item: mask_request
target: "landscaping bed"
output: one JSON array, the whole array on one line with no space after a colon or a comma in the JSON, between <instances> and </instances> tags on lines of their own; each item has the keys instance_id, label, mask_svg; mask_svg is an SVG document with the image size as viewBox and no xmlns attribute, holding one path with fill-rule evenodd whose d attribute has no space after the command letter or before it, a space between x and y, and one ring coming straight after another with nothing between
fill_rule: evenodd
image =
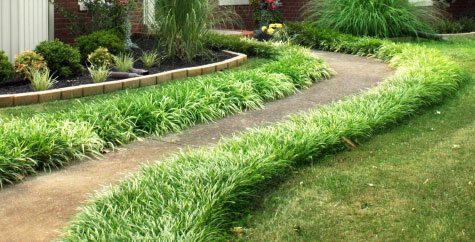
<instances>
[{"instance_id":1,"label":"landscaping bed","mask_svg":"<svg viewBox=\"0 0 475 242\"><path fill-rule=\"evenodd\" d=\"M453 94L464 79L460 66L436 51L408 44L399 44L373 39L358 39L357 45L334 38L332 42L327 44L328 48L337 51L341 49L363 55L373 55L390 62L397 70L396 74L378 86L361 94L307 113L293 116L288 122L256 129L227 140L214 147L183 152L164 161L143 168L142 172L99 194L85 206L68 228L62 239L67 242L87 239L98 240L123 240L132 239L166 241L226 241L232 221L247 213L257 193L276 181L285 178L296 165L312 162L324 154L344 149L350 140L360 142L389 127L402 121L422 108L439 103L446 97ZM288 62L282 61L272 67L281 67ZM319 36L305 36L311 40ZM321 33L317 29L309 33Z\"/></svg>"},{"instance_id":2,"label":"landscaping bed","mask_svg":"<svg viewBox=\"0 0 475 242\"><path fill-rule=\"evenodd\" d=\"M133 37L134 43L138 44L138 48L132 50L132 55L136 61L133 67L139 69L143 69L148 71L148 75L164 72L172 70L190 67L200 66L226 60L235 57L234 55L219 51L214 51L213 54L215 57L211 59L202 58L200 57L196 58L191 62L186 62L177 58L171 59L166 59L158 65L151 67L145 67L143 61L139 60L143 52L147 52L156 49L156 40L140 35ZM84 72L76 76L56 78L57 82L52 85L49 90L67 87L77 86L95 83L88 70L85 68ZM29 80L24 80L12 80L4 82L0 82L0 94L12 94L34 92L32 85ZM124 79L125 78L120 78L108 77L106 81L112 81ZM86 63L82 63L83 66L89 65Z\"/></svg>"}]
</instances>

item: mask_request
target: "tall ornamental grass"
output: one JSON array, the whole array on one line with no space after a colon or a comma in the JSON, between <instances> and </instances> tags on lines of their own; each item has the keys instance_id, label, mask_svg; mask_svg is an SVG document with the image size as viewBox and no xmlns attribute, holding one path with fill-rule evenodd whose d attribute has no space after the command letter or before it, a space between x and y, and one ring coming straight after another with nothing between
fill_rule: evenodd
<instances>
[{"instance_id":1,"label":"tall ornamental grass","mask_svg":"<svg viewBox=\"0 0 475 242\"><path fill-rule=\"evenodd\" d=\"M143 168L141 172L125 180L119 185L110 188L97 195L84 207L67 229L62 238L63 241L207 241L228 241L227 235L233 221L246 213L253 204L254 198L276 180L284 178L290 174L293 167L315 161L324 153L345 148L343 139L361 140L366 139L389 126L396 124L424 107L439 103L446 97L456 92L462 79L461 69L455 62L430 49L408 45L390 45L384 46L384 52L394 54L390 62L397 70L396 74L377 87L363 93L303 114L294 115L290 120L280 124L254 129L224 141L214 147L183 152L164 161Z\"/></svg>"},{"instance_id":2,"label":"tall ornamental grass","mask_svg":"<svg viewBox=\"0 0 475 242\"><path fill-rule=\"evenodd\" d=\"M199 56L206 57L211 57L211 51L206 47L204 39L211 29L219 25L224 25L237 22L237 14L230 8L225 9L219 6L219 0L155 0L155 12L152 11L153 17L148 17L150 24L148 24L150 30L158 36L159 44L165 51L170 58L176 57L187 62L191 62L194 58Z\"/></svg>"},{"instance_id":3,"label":"tall ornamental grass","mask_svg":"<svg viewBox=\"0 0 475 242\"><path fill-rule=\"evenodd\" d=\"M328 77L332 72L323 60L312 57L306 50L300 47L286 45L274 47L276 52L266 65L250 70L232 70L221 73L175 81L159 86L125 91L109 98L81 105L73 110L68 110L53 114L43 114L30 118L22 118L0 119L0 184L11 183L21 180L27 175L39 170L63 166L75 158L98 154L102 149L134 140L138 137L153 134L161 135L182 130L196 124L216 120L241 111L261 108L265 102L294 94L299 87L306 87L317 81Z\"/></svg>"},{"instance_id":4,"label":"tall ornamental grass","mask_svg":"<svg viewBox=\"0 0 475 242\"><path fill-rule=\"evenodd\" d=\"M305 19L311 21L320 26L335 29L341 32L361 36L388 37L418 36L424 33L431 33L435 32L427 22L436 21L438 14L435 8L427 7L419 7L407 0L311 0L304 6L303 15Z\"/></svg>"}]
</instances>

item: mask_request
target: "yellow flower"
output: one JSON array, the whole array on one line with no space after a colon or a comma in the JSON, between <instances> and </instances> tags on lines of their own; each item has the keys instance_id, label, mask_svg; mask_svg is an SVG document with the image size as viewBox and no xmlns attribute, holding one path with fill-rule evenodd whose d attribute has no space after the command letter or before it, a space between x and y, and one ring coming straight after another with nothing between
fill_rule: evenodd
<instances>
[{"instance_id":1,"label":"yellow flower","mask_svg":"<svg viewBox=\"0 0 475 242\"><path fill-rule=\"evenodd\" d=\"M284 25L280 24L274 23L276 24L270 24L269 27L272 28L282 28L283 26Z\"/></svg>"},{"instance_id":2,"label":"yellow flower","mask_svg":"<svg viewBox=\"0 0 475 242\"><path fill-rule=\"evenodd\" d=\"M264 25L261 29L262 32L265 32L267 29L266 25L265 27Z\"/></svg>"},{"instance_id":3,"label":"yellow flower","mask_svg":"<svg viewBox=\"0 0 475 242\"><path fill-rule=\"evenodd\" d=\"M276 31L272 28L269 28L267 32L270 36L271 35Z\"/></svg>"}]
</instances>

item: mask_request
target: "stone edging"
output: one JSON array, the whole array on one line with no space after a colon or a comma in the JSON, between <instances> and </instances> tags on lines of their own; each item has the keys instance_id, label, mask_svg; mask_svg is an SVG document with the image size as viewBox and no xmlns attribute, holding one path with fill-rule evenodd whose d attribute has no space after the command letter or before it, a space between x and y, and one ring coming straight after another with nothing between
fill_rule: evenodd
<instances>
[{"instance_id":1,"label":"stone edging","mask_svg":"<svg viewBox=\"0 0 475 242\"><path fill-rule=\"evenodd\" d=\"M247 55L230 51L222 51L227 53L235 56L235 57L216 63L193 67L178 69L155 74L121 80L75 86L44 91L14 94L0 95L0 108L41 103L58 100L63 100L98 95L105 94L125 89L142 87L147 86L161 84L172 80L212 73L226 69L236 67L247 61Z\"/></svg>"},{"instance_id":2,"label":"stone edging","mask_svg":"<svg viewBox=\"0 0 475 242\"><path fill-rule=\"evenodd\" d=\"M468 33L461 33L445 34L438 34L439 36L448 37L462 37L475 36L475 32L470 32Z\"/></svg>"}]
</instances>

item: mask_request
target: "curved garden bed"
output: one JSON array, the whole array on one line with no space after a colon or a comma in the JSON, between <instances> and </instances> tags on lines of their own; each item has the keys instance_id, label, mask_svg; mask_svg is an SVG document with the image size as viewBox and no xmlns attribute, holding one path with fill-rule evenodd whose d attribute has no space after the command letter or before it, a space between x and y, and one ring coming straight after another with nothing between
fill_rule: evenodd
<instances>
[{"instance_id":1,"label":"curved garden bed","mask_svg":"<svg viewBox=\"0 0 475 242\"><path fill-rule=\"evenodd\" d=\"M301 43L316 39L321 41L308 43L319 45L319 49L356 53L362 55L372 55L387 61L397 69L397 73L378 86L361 94L307 113L293 116L291 120L277 125L255 129L225 141L215 147L183 152L162 162L145 167L141 172L96 196L82 211L70 225L61 240L65 241L90 240L127 240L132 239L158 241L225 241L232 221L246 212L251 205L254 195L276 180L285 178L294 166L313 161L323 154L345 148L345 140L363 140L405 119L422 108L439 103L446 97L456 92L463 79L462 70L456 63L436 51L407 44L399 44L367 38L356 38L351 43L343 40L350 37L322 39L323 33L318 30L304 27L298 31Z\"/></svg>"},{"instance_id":2,"label":"curved garden bed","mask_svg":"<svg viewBox=\"0 0 475 242\"><path fill-rule=\"evenodd\" d=\"M163 72L156 74L146 75L134 78L90 84L54 89L45 91L0 95L0 107L6 107L42 103L57 100L62 100L96 95L105 94L124 89L141 87L159 84L172 80L188 77L192 77L204 74L207 74L238 66L247 60L247 55L228 51L222 51L225 53L234 57L226 60L211 64L179 69Z\"/></svg>"}]
</instances>

